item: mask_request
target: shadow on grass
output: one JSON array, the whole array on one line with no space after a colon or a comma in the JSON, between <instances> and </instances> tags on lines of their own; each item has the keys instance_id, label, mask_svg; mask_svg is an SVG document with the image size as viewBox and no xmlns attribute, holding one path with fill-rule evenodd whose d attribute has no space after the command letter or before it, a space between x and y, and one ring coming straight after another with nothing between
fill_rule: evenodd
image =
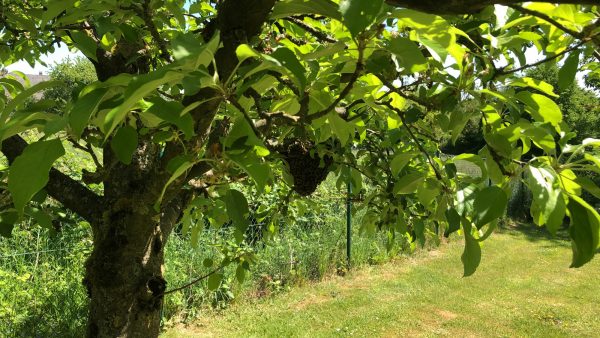
<instances>
[{"instance_id":1,"label":"shadow on grass","mask_svg":"<svg viewBox=\"0 0 600 338\"><path fill-rule=\"evenodd\" d=\"M499 226L498 231L509 235L523 237L529 241L534 242L544 241L556 245L570 247L570 237L566 228L560 228L554 236L544 227L540 227L530 223L512 222Z\"/></svg>"}]
</instances>

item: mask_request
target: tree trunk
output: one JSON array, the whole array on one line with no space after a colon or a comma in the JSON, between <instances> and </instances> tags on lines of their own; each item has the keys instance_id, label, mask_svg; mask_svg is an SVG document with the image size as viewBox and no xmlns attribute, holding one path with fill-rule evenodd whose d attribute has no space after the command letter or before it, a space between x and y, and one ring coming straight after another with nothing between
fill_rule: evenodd
<instances>
[{"instance_id":1,"label":"tree trunk","mask_svg":"<svg viewBox=\"0 0 600 338\"><path fill-rule=\"evenodd\" d=\"M166 287L166 282L163 277L163 263L164 259L163 248L164 238L155 212L151 209L145 211L138 205L134 206L126 201L136 202L136 198L131 198L122 203L115 203L104 214L103 224L94 228L94 249L86 265L86 276L84 281L91 299L87 335L91 337L157 337L160 329L160 310L163 299L162 294Z\"/></svg>"}]
</instances>

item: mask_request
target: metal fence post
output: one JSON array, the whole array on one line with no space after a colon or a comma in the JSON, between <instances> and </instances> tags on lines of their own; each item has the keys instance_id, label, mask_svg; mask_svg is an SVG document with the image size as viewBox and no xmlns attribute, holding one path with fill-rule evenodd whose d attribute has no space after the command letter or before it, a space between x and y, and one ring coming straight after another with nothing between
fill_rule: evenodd
<instances>
[{"instance_id":1,"label":"metal fence post","mask_svg":"<svg viewBox=\"0 0 600 338\"><path fill-rule=\"evenodd\" d=\"M347 263L347 269L350 270L351 266L351 255L352 233L352 229L351 225L352 219L351 211L352 205L351 197L352 191L352 186L349 181L347 184L347 201L346 208L347 206L346 219L346 235L347 239L346 243Z\"/></svg>"}]
</instances>

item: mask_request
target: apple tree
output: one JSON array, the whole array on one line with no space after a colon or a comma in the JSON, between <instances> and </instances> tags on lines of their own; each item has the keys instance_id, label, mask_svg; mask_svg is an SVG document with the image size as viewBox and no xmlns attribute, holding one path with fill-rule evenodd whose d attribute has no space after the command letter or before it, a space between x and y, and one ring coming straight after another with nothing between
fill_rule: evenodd
<instances>
[{"instance_id":1,"label":"apple tree","mask_svg":"<svg viewBox=\"0 0 600 338\"><path fill-rule=\"evenodd\" d=\"M564 121L553 85L523 75L527 69L547 62L561 66L558 85L567 88L581 69L594 76L600 74L600 9L597 0L563 0L552 2L505 0L242 0L4 0L0 9L0 59L5 66L22 59L33 63L62 44L81 52L93 65L98 78L71 95L70 101L57 107L51 98L25 105L36 92L65 85L59 81L48 81L29 87L18 72L0 78L0 142L6 164L0 180L0 191L11 200L0 212L0 232L5 235L26 216L45 224L55 217L43 207L50 198L88 222L93 232L93 251L87 262L84 282L90 298L87 334L91 337L156 337L159 332L159 308L168 286L163 276L163 247L176 226L192 231L205 225L193 221L200 214L214 225L230 220L237 229L237 240L243 243L249 209L246 195L236 188L241 184L258 196L278 184L288 188L279 203L259 207L274 223L291 199L309 196L331 171L358 190L366 182L374 187L365 198L363 228L411 237L422 243L436 229L464 234L465 248L462 258L465 276L474 273L481 259L480 242L489 236L505 211L511 180L524 180L533 193L532 218L553 233L567 223L573 246L573 268L590 261L598 248L600 215L580 197L584 191L600 196L600 189L578 172L600 172L600 139L588 138L575 145L573 131ZM468 121L475 117L481 120L485 143L478 150L451 158L439 157L438 149L446 139L456 140ZM73 177L54 166L65 154L64 142L75 143L96 159L96 170ZM252 261L252 254L231 252L223 264L237 264L241 275ZM456 171L458 159L479 166L482 175L473 178ZM536 61L526 56L530 50L541 56Z\"/></svg>"}]
</instances>

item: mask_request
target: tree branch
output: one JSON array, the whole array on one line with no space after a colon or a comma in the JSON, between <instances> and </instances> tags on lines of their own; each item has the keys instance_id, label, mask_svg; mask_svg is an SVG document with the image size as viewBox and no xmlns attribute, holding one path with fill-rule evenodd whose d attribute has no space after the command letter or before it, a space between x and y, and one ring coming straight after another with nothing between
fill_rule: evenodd
<instances>
[{"instance_id":1,"label":"tree branch","mask_svg":"<svg viewBox=\"0 0 600 338\"><path fill-rule=\"evenodd\" d=\"M295 24L303 29L312 35L318 40L321 42L335 43L338 41L330 37L325 33L309 25L302 20L298 18L294 17L289 17L284 19L285 20Z\"/></svg>"},{"instance_id":2,"label":"tree branch","mask_svg":"<svg viewBox=\"0 0 600 338\"><path fill-rule=\"evenodd\" d=\"M216 273L224 268L227 264L221 264L221 265L207 273L207 274L201 276L181 286L164 292L154 296L157 297L161 297L167 294L173 293L184 289L194 285L195 284L207 278ZM235 261L241 258L243 256L237 256L228 262Z\"/></svg>"},{"instance_id":3,"label":"tree branch","mask_svg":"<svg viewBox=\"0 0 600 338\"><path fill-rule=\"evenodd\" d=\"M488 6L495 5L495 4L507 6L525 2L522 0L448 0L444 1L436 0L386 0L386 3L392 6L406 8L434 14L444 15L457 14L471 14L479 12ZM564 4L595 5L598 5L598 0L559 0L557 1L552 1L553 3ZM534 0L530 2L548 2L548 0Z\"/></svg>"},{"instance_id":4,"label":"tree branch","mask_svg":"<svg viewBox=\"0 0 600 338\"><path fill-rule=\"evenodd\" d=\"M61 203L67 208L73 211L92 224L97 224L101 218L100 210L98 207L102 205L102 197L96 194L84 186L67 175L52 167L49 174L49 180L46 186L46 189L49 195ZM19 136L15 135L7 139L2 142L2 151L11 163L20 155L27 146L27 142Z\"/></svg>"},{"instance_id":5,"label":"tree branch","mask_svg":"<svg viewBox=\"0 0 600 338\"><path fill-rule=\"evenodd\" d=\"M141 10L134 6L133 8L137 11L139 16L142 18L152 37L155 42L158 46L160 51L160 56L167 62L172 62L173 60L168 50L167 45L164 39L160 35L157 28L152 19L153 14L150 5L150 0L145 0L142 4Z\"/></svg>"},{"instance_id":6,"label":"tree branch","mask_svg":"<svg viewBox=\"0 0 600 338\"><path fill-rule=\"evenodd\" d=\"M509 5L508 7L512 8L524 14L530 15L541 19L548 22L556 27L572 36L580 39L584 37L582 32L575 31L568 28L549 16L543 13L528 9L520 6L514 5Z\"/></svg>"},{"instance_id":7,"label":"tree branch","mask_svg":"<svg viewBox=\"0 0 600 338\"><path fill-rule=\"evenodd\" d=\"M415 142L417 146L427 159L431 167L434 171L437 179L442 181L442 176L434 162L431 156L427 151L421 144L415 135L412 131L409 125L406 123L403 112L398 109L394 107L388 102L383 102L383 104L393 111L395 111L401 120L403 125L409 134L410 138Z\"/></svg>"},{"instance_id":8,"label":"tree branch","mask_svg":"<svg viewBox=\"0 0 600 338\"><path fill-rule=\"evenodd\" d=\"M517 68L506 70L503 68L497 70L494 76L507 75L514 73L533 67L540 65L558 58L568 53L577 49L586 43L590 40L586 38L581 41L577 44L545 59L539 61L534 63L525 65Z\"/></svg>"},{"instance_id":9,"label":"tree branch","mask_svg":"<svg viewBox=\"0 0 600 338\"><path fill-rule=\"evenodd\" d=\"M421 105L430 109L434 109L435 108L433 104L429 102L427 102L419 98L412 95L406 93L401 90L404 86L397 88L393 86L393 83L391 83L378 74L375 74L380 80L390 91L395 93L402 97L403 98L417 103Z\"/></svg>"},{"instance_id":10,"label":"tree branch","mask_svg":"<svg viewBox=\"0 0 600 338\"><path fill-rule=\"evenodd\" d=\"M359 41L358 50L358 58L355 69L351 76L350 80L341 92L336 100L329 105L329 106L322 110L313 114L306 116L307 123L325 116L339 104L350 92L358 78L364 67L363 61L364 57L364 50L365 46L363 41Z\"/></svg>"},{"instance_id":11,"label":"tree branch","mask_svg":"<svg viewBox=\"0 0 600 338\"><path fill-rule=\"evenodd\" d=\"M252 129L256 135L259 139L262 135L262 134L256 127L253 121L244 107L242 107L240 103L235 99L236 98L232 96L228 98L229 102L240 111L243 115L245 119Z\"/></svg>"}]
</instances>

